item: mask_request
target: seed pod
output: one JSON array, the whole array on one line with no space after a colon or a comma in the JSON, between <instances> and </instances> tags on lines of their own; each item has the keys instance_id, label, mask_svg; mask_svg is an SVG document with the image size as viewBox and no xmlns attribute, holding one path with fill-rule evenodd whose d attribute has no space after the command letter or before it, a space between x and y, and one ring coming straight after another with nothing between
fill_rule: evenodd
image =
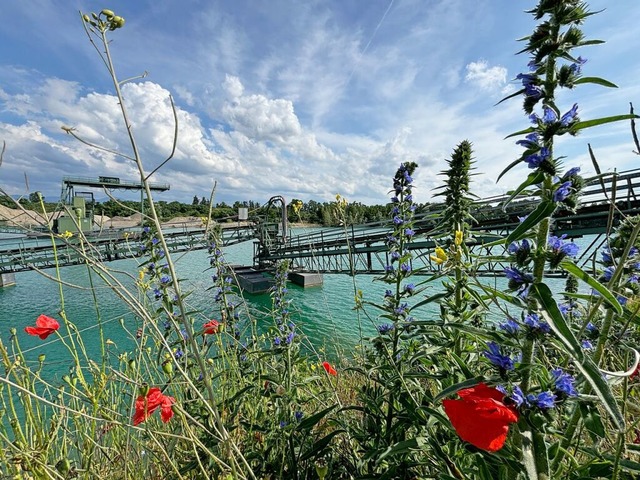
<instances>
[{"instance_id":1,"label":"seed pod","mask_svg":"<svg viewBox=\"0 0 640 480\"><path fill-rule=\"evenodd\" d=\"M125 21L126 20L122 17L118 16L114 16L111 20L111 24L116 26L114 27L116 28L120 28L124 25Z\"/></svg>"},{"instance_id":2,"label":"seed pod","mask_svg":"<svg viewBox=\"0 0 640 480\"><path fill-rule=\"evenodd\" d=\"M38 357L39 364L40 363L44 363L45 359L46 359L46 355L44 354L40 354Z\"/></svg>"},{"instance_id":3,"label":"seed pod","mask_svg":"<svg viewBox=\"0 0 640 480\"><path fill-rule=\"evenodd\" d=\"M101 14L106 16L107 17L113 17L115 15L113 11L112 10L104 9L101 12Z\"/></svg>"},{"instance_id":4,"label":"seed pod","mask_svg":"<svg viewBox=\"0 0 640 480\"><path fill-rule=\"evenodd\" d=\"M84 13L83 17L82 17L85 22L89 22L91 21L89 16L85 14Z\"/></svg>"}]
</instances>

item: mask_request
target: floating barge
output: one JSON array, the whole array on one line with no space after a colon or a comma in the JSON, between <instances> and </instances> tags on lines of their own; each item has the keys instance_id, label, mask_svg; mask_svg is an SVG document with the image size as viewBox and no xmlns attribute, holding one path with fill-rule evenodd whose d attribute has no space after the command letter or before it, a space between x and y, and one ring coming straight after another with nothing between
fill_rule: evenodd
<instances>
[{"instance_id":1,"label":"floating barge","mask_svg":"<svg viewBox=\"0 0 640 480\"><path fill-rule=\"evenodd\" d=\"M268 270L261 270L248 266L232 266L233 270L239 286L243 292L254 294L267 292L275 283L274 278ZM287 278L293 283L304 288L323 285L323 279L322 274L314 273L290 272Z\"/></svg>"}]
</instances>

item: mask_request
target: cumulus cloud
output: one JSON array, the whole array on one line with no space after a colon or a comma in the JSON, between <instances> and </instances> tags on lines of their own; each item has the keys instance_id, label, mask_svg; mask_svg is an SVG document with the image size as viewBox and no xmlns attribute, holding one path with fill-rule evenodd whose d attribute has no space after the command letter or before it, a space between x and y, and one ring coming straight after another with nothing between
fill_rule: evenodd
<instances>
[{"instance_id":1,"label":"cumulus cloud","mask_svg":"<svg viewBox=\"0 0 640 480\"><path fill-rule=\"evenodd\" d=\"M490 66L486 60L479 60L479 61L469 63L466 68L465 82L475 84L479 89L490 92L500 91L507 85L507 68L500 66Z\"/></svg>"}]
</instances>

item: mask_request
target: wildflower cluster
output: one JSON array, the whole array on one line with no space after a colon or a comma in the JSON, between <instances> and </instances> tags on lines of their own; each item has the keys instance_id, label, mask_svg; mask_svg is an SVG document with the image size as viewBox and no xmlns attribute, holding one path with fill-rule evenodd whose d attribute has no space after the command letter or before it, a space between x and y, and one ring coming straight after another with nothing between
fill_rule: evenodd
<instances>
[{"instance_id":1,"label":"wildflower cluster","mask_svg":"<svg viewBox=\"0 0 640 480\"><path fill-rule=\"evenodd\" d=\"M415 294L415 284L406 281L412 274L412 255L408 247L415 235L413 227L415 210L412 191L413 187L413 180L412 176L417 166L414 162L407 162L400 165L394 177L393 184L394 188L391 199L391 211L393 231L385 238L389 253L389 263L385 266L386 273L382 279L393 288L385 290L384 307L387 313L386 317L391 320L392 324L384 324L378 327L380 334L384 335L396 330L399 323L411 322L409 305L405 299Z\"/></svg>"},{"instance_id":2,"label":"wildflower cluster","mask_svg":"<svg viewBox=\"0 0 640 480\"><path fill-rule=\"evenodd\" d=\"M235 301L232 295L234 292L235 282L232 271L226 262L218 241L215 235L210 235L208 251L209 253L209 263L214 272L211 277L213 282L214 300L218 306L222 323L229 323L229 329L233 328L234 336L239 337L235 323L239 320L239 313L238 311L239 303Z\"/></svg>"},{"instance_id":3,"label":"wildflower cluster","mask_svg":"<svg viewBox=\"0 0 640 480\"><path fill-rule=\"evenodd\" d=\"M611 236L608 245L603 248L600 253L601 257L599 262L602 268L599 280L606 284L610 284L611 289L615 292L618 302L632 312L640 311L640 241L634 231L640 222L640 216L626 218L615 230ZM630 241L635 235L635 240Z\"/></svg>"},{"instance_id":4,"label":"wildflower cluster","mask_svg":"<svg viewBox=\"0 0 640 480\"><path fill-rule=\"evenodd\" d=\"M274 275L274 284L271 289L272 307L272 312L275 322L275 331L271 341L275 349L288 348L293 346L296 335L296 326L291 320L289 308L290 300L286 298L287 290L288 270L289 266L288 262L284 261L278 263Z\"/></svg>"}]
</instances>

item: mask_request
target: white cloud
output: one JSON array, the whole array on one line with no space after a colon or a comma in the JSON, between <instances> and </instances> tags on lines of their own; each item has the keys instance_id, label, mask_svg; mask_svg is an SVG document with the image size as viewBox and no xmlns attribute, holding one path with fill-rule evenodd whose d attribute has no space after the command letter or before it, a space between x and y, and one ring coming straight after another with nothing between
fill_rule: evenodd
<instances>
[{"instance_id":1,"label":"white cloud","mask_svg":"<svg viewBox=\"0 0 640 480\"><path fill-rule=\"evenodd\" d=\"M499 91L503 89L507 82L507 68L500 66L496 66L490 67L486 60L479 60L479 61L469 63L466 67L465 81L476 85L482 90L491 92L495 91Z\"/></svg>"}]
</instances>

